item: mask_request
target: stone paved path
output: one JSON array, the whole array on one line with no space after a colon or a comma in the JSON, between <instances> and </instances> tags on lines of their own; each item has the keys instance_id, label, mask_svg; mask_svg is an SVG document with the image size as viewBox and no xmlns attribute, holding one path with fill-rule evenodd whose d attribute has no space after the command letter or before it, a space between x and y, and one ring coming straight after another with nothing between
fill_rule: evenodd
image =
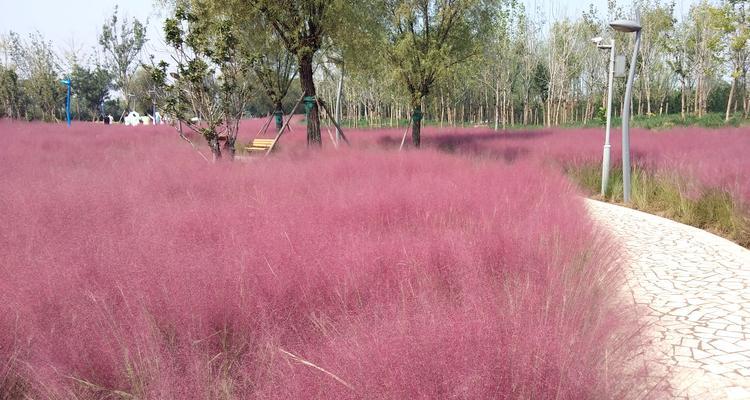
<instances>
[{"instance_id":1,"label":"stone paved path","mask_svg":"<svg viewBox=\"0 0 750 400\"><path fill-rule=\"evenodd\" d=\"M630 264L628 282L634 301L644 309L660 356L658 362L674 374L670 383L676 399L750 399L750 251L708 232L635 210L595 201L587 200L592 216L618 239Z\"/></svg>"}]
</instances>

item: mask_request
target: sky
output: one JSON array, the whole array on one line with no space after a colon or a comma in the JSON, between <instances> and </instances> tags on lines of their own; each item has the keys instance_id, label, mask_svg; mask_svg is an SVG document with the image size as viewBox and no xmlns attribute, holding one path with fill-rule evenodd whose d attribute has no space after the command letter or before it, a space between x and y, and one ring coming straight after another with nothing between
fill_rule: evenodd
<instances>
[{"instance_id":1,"label":"sky","mask_svg":"<svg viewBox=\"0 0 750 400\"><path fill-rule=\"evenodd\" d=\"M53 42L59 53L64 54L73 49L82 54L92 54L98 50L97 37L103 23L112 13L116 5L119 5L121 16L135 17L143 22L147 20L149 41L145 47L146 54L155 54L158 59L163 53L164 44L162 32L162 22L164 18L164 11L151 0L0 0L0 33L6 34L9 30L17 32L24 36L37 30L45 37ZM593 3L600 13L605 13L608 0L524 0L529 11L539 10L546 15L545 20L557 19L563 16L576 17ZM699 0L676 0L676 13L678 17L687 13L691 5ZM620 0L619 3L627 3L627 0Z\"/></svg>"},{"instance_id":2,"label":"sky","mask_svg":"<svg viewBox=\"0 0 750 400\"><path fill-rule=\"evenodd\" d=\"M153 0L0 0L0 33L5 34L12 30L25 38L28 34L38 31L47 39L52 41L59 54L75 49L80 53L90 55L99 50L98 35L105 20L111 17L116 5L119 5L119 15L138 19L142 22L148 21L148 32L149 42L146 46L146 51L158 54L163 45L161 30L165 12L154 4Z\"/></svg>"}]
</instances>

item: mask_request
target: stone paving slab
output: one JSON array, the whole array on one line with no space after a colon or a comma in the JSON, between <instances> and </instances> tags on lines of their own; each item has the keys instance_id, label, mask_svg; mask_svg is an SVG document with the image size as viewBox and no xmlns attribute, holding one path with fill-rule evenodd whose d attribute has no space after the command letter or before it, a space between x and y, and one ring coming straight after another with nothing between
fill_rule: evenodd
<instances>
[{"instance_id":1,"label":"stone paving slab","mask_svg":"<svg viewBox=\"0 0 750 400\"><path fill-rule=\"evenodd\" d=\"M702 230L649 214L623 207L586 199L593 218L619 241L630 268L628 272L628 285L634 301L643 310L660 357L656 361L672 373L671 386L676 399L750 399L750 251L727 240Z\"/></svg>"}]
</instances>

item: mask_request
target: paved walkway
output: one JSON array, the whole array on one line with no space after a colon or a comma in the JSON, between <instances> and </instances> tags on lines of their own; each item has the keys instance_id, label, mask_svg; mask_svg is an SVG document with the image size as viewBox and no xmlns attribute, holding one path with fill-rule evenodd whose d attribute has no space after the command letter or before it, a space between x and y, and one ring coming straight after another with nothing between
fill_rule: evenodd
<instances>
[{"instance_id":1,"label":"paved walkway","mask_svg":"<svg viewBox=\"0 0 750 400\"><path fill-rule=\"evenodd\" d=\"M642 305L658 350L662 355L658 362L672 372L674 377L670 383L677 399L750 399L750 251L708 232L635 210L595 201L586 200L594 219L618 238L631 267L628 278L629 288L636 303Z\"/></svg>"}]
</instances>

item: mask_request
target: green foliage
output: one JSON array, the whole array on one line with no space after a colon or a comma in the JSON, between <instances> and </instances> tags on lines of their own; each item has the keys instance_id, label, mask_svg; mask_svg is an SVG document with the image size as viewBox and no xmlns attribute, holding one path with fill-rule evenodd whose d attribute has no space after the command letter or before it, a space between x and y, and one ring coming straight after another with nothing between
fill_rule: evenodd
<instances>
[{"instance_id":1,"label":"green foliage","mask_svg":"<svg viewBox=\"0 0 750 400\"><path fill-rule=\"evenodd\" d=\"M82 109L79 118L92 119L97 118L101 112L100 108L102 103L108 99L112 81L112 77L109 71L99 66L92 69L79 65L74 65L71 77L73 95Z\"/></svg>"},{"instance_id":2,"label":"green foliage","mask_svg":"<svg viewBox=\"0 0 750 400\"><path fill-rule=\"evenodd\" d=\"M694 126L706 128L719 128L729 126L737 127L748 123L740 114L730 116L730 120L725 120L724 113L715 112L698 116L694 114L687 114L684 118L677 114L670 114L647 116L634 116L631 121L631 126L638 128L652 130L665 130L677 127L687 127ZM590 120L585 124L581 122L575 122L562 125L567 128L596 127L603 127L606 123L606 115L602 113L597 118ZM618 129L622 123L621 117L612 117L612 129Z\"/></svg>"},{"instance_id":3,"label":"green foliage","mask_svg":"<svg viewBox=\"0 0 750 400\"><path fill-rule=\"evenodd\" d=\"M263 93L256 95L253 101L255 110L262 108L267 112L272 112L278 109L284 110L284 104L293 82L298 74L297 57L287 49L284 42L277 32L269 29L257 10L245 7L232 14L233 22L244 29L238 30L237 45L242 47L241 51L250 61L252 79L256 85L263 89ZM285 110L290 111L288 104ZM295 97L299 98L299 93Z\"/></svg>"},{"instance_id":4,"label":"green foliage","mask_svg":"<svg viewBox=\"0 0 750 400\"><path fill-rule=\"evenodd\" d=\"M160 85L154 79L153 73L159 74L164 73L164 78L159 76L155 77L161 82L166 78L166 72L158 68L152 70L148 70L144 68L140 68L136 70L131 79L131 88L130 92L133 96L132 99L131 108L143 115L153 115L153 109L156 105L157 110L163 108L163 92Z\"/></svg>"},{"instance_id":5,"label":"green foliage","mask_svg":"<svg viewBox=\"0 0 750 400\"><path fill-rule=\"evenodd\" d=\"M302 91L305 96L318 98L314 76L313 61L315 56L326 42L330 40L345 24L339 24L347 10L353 9L352 4L345 0L255 0L251 2L261 13L263 24L267 27L267 31L273 31L285 46L287 51L295 56L299 67L299 79ZM317 102L311 107L307 120L307 138L308 144L320 145L322 143L320 129L320 119Z\"/></svg>"},{"instance_id":6,"label":"green foliage","mask_svg":"<svg viewBox=\"0 0 750 400\"><path fill-rule=\"evenodd\" d=\"M517 0L310 0L161 0L174 14L164 25L165 41L171 49L198 50L197 60L180 60L184 68L179 78L215 91L211 98L238 92L234 88L254 86L262 90L250 94L245 109L262 114L294 102L303 94L333 103L341 80L344 113L348 119L404 119L403 110L420 106L426 120L455 124L518 126L522 122L528 125L600 126L603 119L598 109L606 94L607 56L589 41L595 35L615 39L618 54L632 52L632 35L613 34L601 14L593 6L579 18L543 21ZM750 114L748 82L750 25L745 1L697 2L680 22L675 19L675 6L668 0L638 0L632 3L610 4L610 17L631 18L635 9L640 10L644 29L634 91L634 110L637 125L656 129L692 123L704 126L724 126L711 113L724 111L728 124L735 125ZM2 76L3 114L53 120L62 107L61 89L53 82L63 77L56 55L41 48L48 45L37 35L37 55L30 57L17 49L33 53L33 45L13 36L0 38L0 60L6 71ZM140 111L150 110L155 96L158 103L167 96L165 90L153 87L149 74L161 69L152 63L147 75L137 70L139 55L145 43L145 25L137 20L121 18L117 8L106 21L98 38L107 59L106 65L118 90ZM614 114L620 109L624 79L615 79ZM75 92L88 92L87 79L76 79ZM91 102L76 94L84 109L81 114L91 114ZM227 74L220 66L238 65L241 69ZM188 101L184 114L200 115ZM656 115L684 112L684 118ZM291 90L294 80L299 82L299 90ZM173 83L171 75L160 80Z\"/></svg>"},{"instance_id":7,"label":"green foliage","mask_svg":"<svg viewBox=\"0 0 750 400\"><path fill-rule=\"evenodd\" d=\"M63 107L66 89L59 83L59 65L51 42L47 41L38 33L29 35L27 42L23 40L17 35L11 32L11 55L20 81L21 91L26 99L25 116L29 119L39 119L47 121L52 121L56 119L58 113Z\"/></svg>"},{"instance_id":8,"label":"green foliage","mask_svg":"<svg viewBox=\"0 0 750 400\"><path fill-rule=\"evenodd\" d=\"M107 116L111 115L112 116L118 116L123 114L126 110L126 104L120 99L109 99L104 101L104 114Z\"/></svg>"},{"instance_id":9,"label":"green foliage","mask_svg":"<svg viewBox=\"0 0 750 400\"><path fill-rule=\"evenodd\" d=\"M215 158L221 157L219 139L226 139L225 146L233 156L240 120L244 113L251 94L251 88L248 77L253 59L246 52L247 48L239 45L238 27L230 17L231 11L218 8L212 0L178 1L173 17L166 19L164 28L166 40L174 52L176 73L167 74L168 64L162 61L156 65L144 66L156 93L160 94L166 111L208 140Z\"/></svg>"},{"instance_id":10,"label":"green foliage","mask_svg":"<svg viewBox=\"0 0 750 400\"><path fill-rule=\"evenodd\" d=\"M540 96L543 102L547 101L549 94L550 73L548 68L545 64L541 63L537 63L535 68L534 73L532 80L532 87Z\"/></svg>"},{"instance_id":11,"label":"green foliage","mask_svg":"<svg viewBox=\"0 0 750 400\"><path fill-rule=\"evenodd\" d=\"M597 108L597 113L596 111L595 119L601 124L606 124L607 115L606 111L606 107L601 106Z\"/></svg>"},{"instance_id":12,"label":"green foliage","mask_svg":"<svg viewBox=\"0 0 750 400\"><path fill-rule=\"evenodd\" d=\"M729 121L725 121L724 115L717 113L709 113L702 116L698 116L694 114L687 115L683 118L677 114L648 117L640 117L634 118L633 123L634 126L647 129L669 129L678 126L698 126L706 128L718 128L726 126L739 126L742 121L740 117L732 117ZM613 124L621 124L619 117Z\"/></svg>"},{"instance_id":13,"label":"green foliage","mask_svg":"<svg viewBox=\"0 0 750 400\"><path fill-rule=\"evenodd\" d=\"M146 26L137 19L130 20L126 18L120 20L118 16L118 7L116 6L112 16L103 24L101 33L98 38L99 43L108 59L109 67L115 79L116 88L121 90L126 97L130 90L130 78L138 66L137 60L146 42Z\"/></svg>"},{"instance_id":14,"label":"green foliage","mask_svg":"<svg viewBox=\"0 0 750 400\"><path fill-rule=\"evenodd\" d=\"M479 54L482 42L488 32L496 9L494 3L474 0L445 1L441 0L394 0L384 2L384 14L382 19L384 34L384 50L388 60L406 87L413 107L418 106L422 98L428 95L436 81L446 76L452 68Z\"/></svg>"},{"instance_id":15,"label":"green foliage","mask_svg":"<svg viewBox=\"0 0 750 400\"><path fill-rule=\"evenodd\" d=\"M23 97L18 77L14 69L6 68L0 65L0 117L20 118L23 105L22 102Z\"/></svg>"}]
</instances>

